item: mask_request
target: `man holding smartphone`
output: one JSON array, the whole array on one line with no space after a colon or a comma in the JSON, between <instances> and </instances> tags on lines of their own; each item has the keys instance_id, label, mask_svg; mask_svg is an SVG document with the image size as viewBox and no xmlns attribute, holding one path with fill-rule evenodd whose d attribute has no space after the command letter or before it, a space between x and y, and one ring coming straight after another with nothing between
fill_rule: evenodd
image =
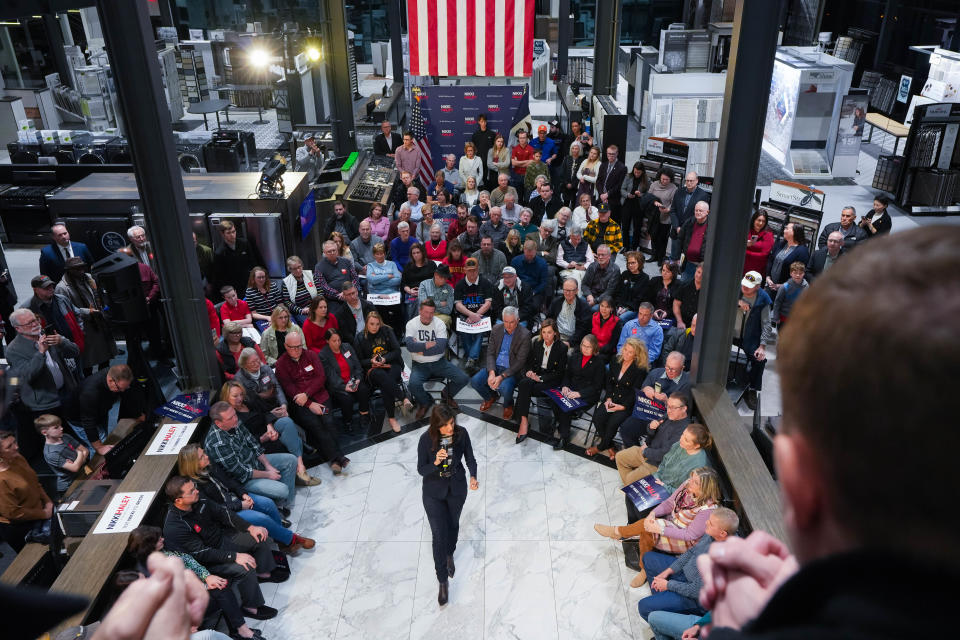
<instances>
[{"instance_id":1,"label":"man holding smartphone","mask_svg":"<svg viewBox=\"0 0 960 640\"><path fill-rule=\"evenodd\" d=\"M20 417L25 418L18 421L23 426L18 436L21 453L29 462L42 454L43 441L32 427L34 419L45 413L57 415L65 422L64 403L78 384L77 373L78 369L69 365L67 360L79 358L80 352L76 344L58 333L45 334L40 319L30 309L20 308L11 313L10 321L18 335L8 346L6 356L11 369L8 375L20 378L19 396L28 414ZM69 430L70 435L77 435Z\"/></svg>"}]
</instances>

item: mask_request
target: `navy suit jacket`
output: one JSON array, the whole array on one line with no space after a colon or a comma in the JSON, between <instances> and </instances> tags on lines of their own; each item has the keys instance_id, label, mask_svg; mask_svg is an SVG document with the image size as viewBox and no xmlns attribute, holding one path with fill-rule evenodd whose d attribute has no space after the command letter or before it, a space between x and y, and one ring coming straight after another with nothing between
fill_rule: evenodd
<instances>
[{"instance_id":1,"label":"navy suit jacket","mask_svg":"<svg viewBox=\"0 0 960 640\"><path fill-rule=\"evenodd\" d=\"M39 270L41 274L46 275L56 282L62 278L64 271L64 258L59 246L52 242L50 244L42 248L39 260ZM80 257L88 266L92 266L94 261L91 253L85 244L78 242L71 242L73 256Z\"/></svg>"},{"instance_id":2,"label":"navy suit jacket","mask_svg":"<svg viewBox=\"0 0 960 640\"><path fill-rule=\"evenodd\" d=\"M457 426L454 434L453 447L453 457L450 464L453 472L452 477L444 477L440 475L442 465L434 465L436 452L432 447L432 442L428 433L424 432L418 441L418 471L423 478L423 495L438 499L445 499L448 495L455 496L467 496L467 479L464 461L472 478L477 476L477 465L469 435L465 428Z\"/></svg>"},{"instance_id":3,"label":"navy suit jacket","mask_svg":"<svg viewBox=\"0 0 960 640\"><path fill-rule=\"evenodd\" d=\"M710 203L711 195L706 191L698 186L687 200L686 205L681 212L679 208L685 197L685 188L678 189L674 197L674 205L670 211L671 223L674 228L683 226L686 221L693 218L696 204L701 201Z\"/></svg>"}]
</instances>

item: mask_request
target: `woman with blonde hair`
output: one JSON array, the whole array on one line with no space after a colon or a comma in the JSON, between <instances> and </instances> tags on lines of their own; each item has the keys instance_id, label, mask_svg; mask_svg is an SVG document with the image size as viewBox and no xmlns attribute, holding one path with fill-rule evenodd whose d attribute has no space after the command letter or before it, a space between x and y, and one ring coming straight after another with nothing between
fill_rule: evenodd
<instances>
[{"instance_id":1,"label":"woman with blonde hair","mask_svg":"<svg viewBox=\"0 0 960 640\"><path fill-rule=\"evenodd\" d=\"M309 538L300 536L289 529L291 523L283 519L273 499L258 494L246 492L241 484L231 477L226 471L210 458L198 443L189 443L182 448L178 455L178 473L193 480L202 497L215 504L221 505L252 525L264 527L268 533L280 546L281 551L290 554L302 548L311 549L315 546L315 541Z\"/></svg>"},{"instance_id":2,"label":"woman with blonde hair","mask_svg":"<svg viewBox=\"0 0 960 640\"><path fill-rule=\"evenodd\" d=\"M476 147L473 142L469 141L464 144L464 154L459 161L459 171L462 182L466 186L468 178L473 177L477 181L481 180L483 176L483 163L480 158L476 154Z\"/></svg>"},{"instance_id":3,"label":"woman with blonde hair","mask_svg":"<svg viewBox=\"0 0 960 640\"><path fill-rule=\"evenodd\" d=\"M507 234L503 242L499 244L498 249L504 253L508 265L512 263L513 258L523 254L523 244L519 232L515 229L510 229Z\"/></svg>"},{"instance_id":4,"label":"woman with blonde hair","mask_svg":"<svg viewBox=\"0 0 960 640\"><path fill-rule=\"evenodd\" d=\"M328 239L333 241L337 244L339 256L353 260L352 254L349 248L349 243L339 231L332 231Z\"/></svg>"},{"instance_id":5,"label":"woman with blonde hair","mask_svg":"<svg viewBox=\"0 0 960 640\"><path fill-rule=\"evenodd\" d=\"M292 453L297 459L296 485L305 486L314 486L320 484L320 480L310 475L307 471L303 459L303 442L300 436L297 424L288 416L285 408L270 410L260 401L259 397L249 393L241 382L231 379L222 385L219 400L226 402L236 411L239 420L250 433L257 439L266 453Z\"/></svg>"},{"instance_id":6,"label":"woman with blonde hair","mask_svg":"<svg viewBox=\"0 0 960 640\"><path fill-rule=\"evenodd\" d=\"M465 188L460 197L460 202L465 204L469 207L472 207L477 204L479 198L478 179L471 175L466 179Z\"/></svg>"},{"instance_id":7,"label":"woman with blonde hair","mask_svg":"<svg viewBox=\"0 0 960 640\"><path fill-rule=\"evenodd\" d=\"M261 336L260 347L266 359L267 364L274 366L277 360L284 352L284 341L287 333L293 332L299 334L305 343L303 331L296 323L292 322L290 312L285 305L277 305L271 313L269 326L263 332Z\"/></svg>"},{"instance_id":8,"label":"woman with blonde hair","mask_svg":"<svg viewBox=\"0 0 960 640\"><path fill-rule=\"evenodd\" d=\"M640 339L630 337L626 340L615 359L610 365L605 377L606 389L606 399L594 413L594 423L601 438L599 445L587 448L585 453L589 456L602 452L614 461L616 453L613 447L613 440L620 426L632 413L636 399L636 389L640 387L648 372L648 358L646 346Z\"/></svg>"},{"instance_id":9,"label":"woman with blonde hair","mask_svg":"<svg viewBox=\"0 0 960 640\"><path fill-rule=\"evenodd\" d=\"M487 188L492 189L496 187L498 183L498 177L500 173L509 173L511 166L511 150L506 144L504 136L498 133L495 138L494 143L488 152L487 157Z\"/></svg>"},{"instance_id":10,"label":"woman with blonde hair","mask_svg":"<svg viewBox=\"0 0 960 640\"><path fill-rule=\"evenodd\" d=\"M637 538L641 557L648 551L656 550L673 555L680 555L696 544L705 532L706 524L714 510L720 506L721 496L719 478L716 471L709 467L703 466L693 470L687 479L672 494L669 498L658 505L644 519L625 526L613 526L595 525L595 530L602 535L616 539ZM638 587L646 581L646 575L641 562L640 571L631 582L631 587Z\"/></svg>"},{"instance_id":11,"label":"woman with blonde hair","mask_svg":"<svg viewBox=\"0 0 960 640\"><path fill-rule=\"evenodd\" d=\"M581 163L580 167L577 171L577 179L579 180L578 193L578 197L584 194L588 194L593 198L595 194L595 186L601 164L600 151L599 147L593 146L589 151L585 160Z\"/></svg>"}]
</instances>

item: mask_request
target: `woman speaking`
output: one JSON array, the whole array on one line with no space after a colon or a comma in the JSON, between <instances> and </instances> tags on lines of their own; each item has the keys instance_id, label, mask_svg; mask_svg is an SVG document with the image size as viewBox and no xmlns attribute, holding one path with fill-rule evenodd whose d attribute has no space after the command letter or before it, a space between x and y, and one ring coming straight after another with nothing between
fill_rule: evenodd
<instances>
[{"instance_id":1,"label":"woman speaking","mask_svg":"<svg viewBox=\"0 0 960 640\"><path fill-rule=\"evenodd\" d=\"M418 471L423 477L423 504L432 532L434 564L439 584L438 602L442 606L448 602L448 577L454 577L455 569L453 556L458 538L460 516L467 494L463 456L470 471L470 490L478 489L477 466L468 432L455 424L456 412L445 405L436 405L433 409L428 430L421 436L418 446Z\"/></svg>"}]
</instances>

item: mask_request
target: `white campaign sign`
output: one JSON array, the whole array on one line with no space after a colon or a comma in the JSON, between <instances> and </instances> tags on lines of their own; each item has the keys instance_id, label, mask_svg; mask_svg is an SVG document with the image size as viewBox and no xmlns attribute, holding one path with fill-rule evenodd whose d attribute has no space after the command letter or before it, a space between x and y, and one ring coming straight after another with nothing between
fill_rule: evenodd
<instances>
[{"instance_id":1,"label":"white campaign sign","mask_svg":"<svg viewBox=\"0 0 960 640\"><path fill-rule=\"evenodd\" d=\"M456 331L469 334L474 334L488 332L491 330L491 319L488 317L484 317L479 322L471 324L466 322L461 318L457 319Z\"/></svg>"},{"instance_id":2,"label":"white campaign sign","mask_svg":"<svg viewBox=\"0 0 960 640\"><path fill-rule=\"evenodd\" d=\"M103 513L92 533L96 534L115 533L127 533L138 527L149 508L156 493L154 490L144 492L119 492L114 495L110 503Z\"/></svg>"},{"instance_id":3,"label":"white campaign sign","mask_svg":"<svg viewBox=\"0 0 960 640\"><path fill-rule=\"evenodd\" d=\"M397 305L401 303L401 292L394 292L396 293L382 294L367 294L367 301L373 305L380 306Z\"/></svg>"},{"instance_id":4,"label":"white campaign sign","mask_svg":"<svg viewBox=\"0 0 960 640\"><path fill-rule=\"evenodd\" d=\"M160 426L154 438L146 452L146 455L176 455L188 442L198 423L169 423Z\"/></svg>"}]
</instances>

